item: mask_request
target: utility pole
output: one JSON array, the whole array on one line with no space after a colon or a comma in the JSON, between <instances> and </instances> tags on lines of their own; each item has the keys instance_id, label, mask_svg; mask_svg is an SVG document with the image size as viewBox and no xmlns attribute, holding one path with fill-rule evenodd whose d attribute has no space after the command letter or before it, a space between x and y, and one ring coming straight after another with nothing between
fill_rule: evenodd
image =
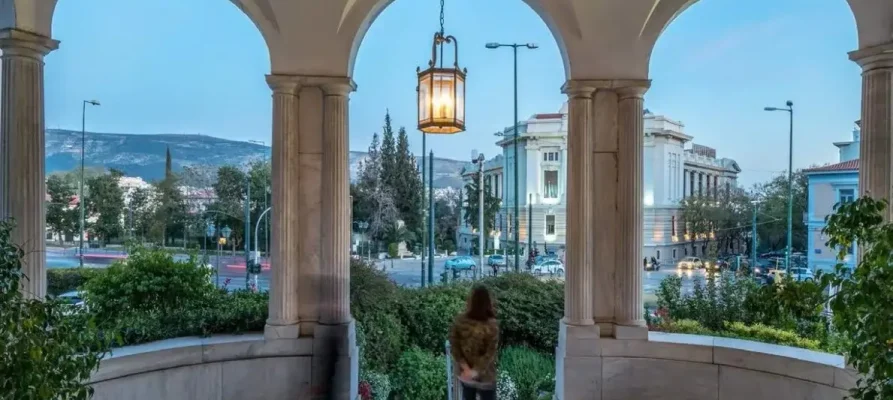
<instances>
[{"instance_id":1,"label":"utility pole","mask_svg":"<svg viewBox=\"0 0 893 400\"><path fill-rule=\"evenodd\" d=\"M478 269L483 267L484 263L484 253L485 241L484 237L485 233L484 218L484 176L483 171L485 158L483 154L478 154L476 150L472 154L472 162L477 164L478 168L478 191L479 213L478 227L479 241L479 261L478 265L474 268L473 275L474 280L478 280Z\"/></svg>"},{"instance_id":2,"label":"utility pole","mask_svg":"<svg viewBox=\"0 0 893 400\"><path fill-rule=\"evenodd\" d=\"M790 265L792 250L792 236L793 214L793 174L792 167L793 145L793 102L789 100L784 108L774 107L765 107L764 111L783 111L789 113L789 149L788 182L788 204L787 227L786 247L785 258L785 269L786 273L790 273Z\"/></svg>"},{"instance_id":3,"label":"utility pole","mask_svg":"<svg viewBox=\"0 0 893 400\"><path fill-rule=\"evenodd\" d=\"M528 236L528 251L532 251L536 249L534 249L532 240L533 234L533 216L532 199L533 193L529 194L528 209L528 226L527 230Z\"/></svg>"},{"instance_id":4,"label":"utility pole","mask_svg":"<svg viewBox=\"0 0 893 400\"><path fill-rule=\"evenodd\" d=\"M421 170L422 174L422 185L423 205L424 203L426 192L425 188L427 176L426 171L426 136L425 132L422 132L422 166ZM421 269L421 286L425 288L426 278L426 249L427 245L425 239L422 240ZM422 231L422 237L426 238L426 229L425 224L423 224ZM431 280L430 275L427 279ZM433 157L433 150L432 152L432 159ZM430 215L430 208L428 212Z\"/></svg>"},{"instance_id":5,"label":"utility pole","mask_svg":"<svg viewBox=\"0 0 893 400\"><path fill-rule=\"evenodd\" d=\"M79 262L81 269L84 265L84 247L85 225L85 193L84 189L85 181L85 124L86 106L89 104L95 106L100 106L99 102L95 100L84 100L82 106L82 138L80 172L79 199L80 221L79 250Z\"/></svg>"},{"instance_id":6,"label":"utility pole","mask_svg":"<svg viewBox=\"0 0 893 400\"><path fill-rule=\"evenodd\" d=\"M752 232L751 255L751 271L753 271L757 264L757 217L759 201L756 200L752 202L754 206L752 224Z\"/></svg>"},{"instance_id":7,"label":"utility pole","mask_svg":"<svg viewBox=\"0 0 893 400\"><path fill-rule=\"evenodd\" d=\"M428 281L429 285L433 285L433 275L434 253L435 249L434 244L434 240L435 236L434 227L435 210L434 205L433 174L433 168L434 160L433 151L431 151L429 159L429 186L428 184L429 192L429 213L428 217L429 221L428 233L429 235L428 258Z\"/></svg>"},{"instance_id":8,"label":"utility pole","mask_svg":"<svg viewBox=\"0 0 893 400\"><path fill-rule=\"evenodd\" d=\"M251 270L250 265L251 261L250 252L251 230L250 221L250 205L251 187L250 170L246 176L246 196L244 208L245 221L244 234L244 244L246 267L246 281L245 286L248 290L250 279L250 272Z\"/></svg>"}]
</instances>

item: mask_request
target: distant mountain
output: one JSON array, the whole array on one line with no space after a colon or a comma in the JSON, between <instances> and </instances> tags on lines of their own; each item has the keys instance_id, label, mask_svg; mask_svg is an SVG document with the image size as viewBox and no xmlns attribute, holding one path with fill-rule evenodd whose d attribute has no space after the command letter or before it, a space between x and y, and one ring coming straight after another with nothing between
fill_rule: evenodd
<instances>
[{"instance_id":1,"label":"distant mountain","mask_svg":"<svg viewBox=\"0 0 893 400\"><path fill-rule=\"evenodd\" d=\"M165 165L165 150L170 146L174 171L180 171L186 166L209 166L215 168L224 165L243 165L270 157L270 148L259 144L224 139L203 135L169 134L144 135L86 132L85 166L90 167L99 167L120 169L128 176L138 176L150 182L163 178ZM46 173L70 171L80 167L81 131L50 129L46 131ZM435 157L435 168L434 187L462 187L461 171L465 162ZM361 162L367 153L351 151L349 156L351 179L355 179Z\"/></svg>"}]
</instances>

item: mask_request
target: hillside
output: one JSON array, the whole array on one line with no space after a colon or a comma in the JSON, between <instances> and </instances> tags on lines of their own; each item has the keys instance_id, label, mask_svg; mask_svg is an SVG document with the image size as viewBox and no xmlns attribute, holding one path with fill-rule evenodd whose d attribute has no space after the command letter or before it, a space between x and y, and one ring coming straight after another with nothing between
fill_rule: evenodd
<instances>
[{"instance_id":1,"label":"hillside","mask_svg":"<svg viewBox=\"0 0 893 400\"><path fill-rule=\"evenodd\" d=\"M170 134L142 135L86 132L85 166L90 167L99 167L120 169L128 176L138 176L150 182L164 177L165 151L170 146L174 171L180 171L186 166L206 166L217 167L228 164L242 165L269 157L271 148L259 144L224 139L202 135ZM50 129L46 131L46 173L69 171L80 167L81 131ZM462 187L460 172L465 162L455 160L435 158L435 187ZM360 163L367 153L351 151L349 156L351 179L355 179Z\"/></svg>"}]
</instances>

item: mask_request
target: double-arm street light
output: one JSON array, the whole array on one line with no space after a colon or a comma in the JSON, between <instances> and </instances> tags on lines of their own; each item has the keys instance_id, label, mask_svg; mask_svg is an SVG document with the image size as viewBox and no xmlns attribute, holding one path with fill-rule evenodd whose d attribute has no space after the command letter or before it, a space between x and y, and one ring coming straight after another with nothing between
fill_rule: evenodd
<instances>
[{"instance_id":1,"label":"double-arm street light","mask_svg":"<svg viewBox=\"0 0 893 400\"><path fill-rule=\"evenodd\" d=\"M764 111L781 111L789 113L789 144L788 187L788 202L787 225L787 235L785 259L785 267L786 273L790 273L790 265L792 250L793 192L792 158L793 148L793 101L786 101L786 107L765 107Z\"/></svg>"},{"instance_id":2,"label":"double-arm street light","mask_svg":"<svg viewBox=\"0 0 893 400\"><path fill-rule=\"evenodd\" d=\"M85 129L86 111L87 105L100 106L99 102L95 100L84 100L82 106L82 138L80 170L79 200L80 218L79 252L80 267L84 267L84 246L85 224L85 199L84 195L85 173Z\"/></svg>"},{"instance_id":3,"label":"double-arm street light","mask_svg":"<svg viewBox=\"0 0 893 400\"><path fill-rule=\"evenodd\" d=\"M513 142L513 165L514 175L513 179L514 185L514 194L513 198L514 208L514 232L515 254L514 259L516 272L520 266L519 259L519 205L520 201L519 197L518 180L518 142L519 138L518 125L518 48L537 49L538 45L531 43L522 44L514 43L510 44L490 42L486 44L486 48L491 49L497 49L503 47L509 47L513 49L514 63L514 110L513 129L514 135Z\"/></svg>"}]
</instances>

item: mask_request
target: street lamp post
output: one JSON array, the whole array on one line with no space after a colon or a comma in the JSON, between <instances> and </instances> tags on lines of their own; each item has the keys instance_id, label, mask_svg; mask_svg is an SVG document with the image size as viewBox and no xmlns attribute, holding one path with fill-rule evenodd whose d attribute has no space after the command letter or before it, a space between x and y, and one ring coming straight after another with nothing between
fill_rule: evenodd
<instances>
[{"instance_id":1,"label":"street lamp post","mask_svg":"<svg viewBox=\"0 0 893 400\"><path fill-rule=\"evenodd\" d=\"M758 207L761 201L755 200L751 202L754 205L752 223L752 231L751 254L751 272L755 271L757 263L757 221Z\"/></svg>"},{"instance_id":2,"label":"street lamp post","mask_svg":"<svg viewBox=\"0 0 893 400\"><path fill-rule=\"evenodd\" d=\"M84 267L84 246L85 224L85 199L84 195L85 173L85 134L86 106L89 104L95 106L100 106L99 102L95 100L84 100L82 106L82 139L81 154L80 173L79 196L80 224L79 247L79 257L80 267Z\"/></svg>"},{"instance_id":3,"label":"street lamp post","mask_svg":"<svg viewBox=\"0 0 893 400\"><path fill-rule=\"evenodd\" d=\"M473 270L473 278L475 281L478 277L478 268L482 268L484 264L484 251L485 243L484 234L485 230L484 221L484 172L483 170L485 157L483 153L478 154L476 150L472 152L472 162L478 166L478 186L479 218L478 223L479 249L479 265Z\"/></svg>"},{"instance_id":4,"label":"street lamp post","mask_svg":"<svg viewBox=\"0 0 893 400\"><path fill-rule=\"evenodd\" d=\"M521 44L515 43L511 44L507 44L491 42L486 44L486 48L491 49L497 49L501 47L510 47L513 49L514 65L514 111L513 128L514 133L513 154L513 167L514 175L513 179L514 185L514 225L516 228L514 233L515 251L515 270L518 271L519 265L519 231L516 227L520 226L518 216L519 216L518 161L518 141L519 137L518 126L518 59L518 48L537 49L538 45L531 43Z\"/></svg>"},{"instance_id":5,"label":"street lamp post","mask_svg":"<svg viewBox=\"0 0 893 400\"><path fill-rule=\"evenodd\" d=\"M781 108L775 107L765 107L764 111L783 111L789 113L789 149L788 182L788 202L787 225L787 231L785 259L785 267L786 273L790 273L790 265L792 250L792 236L793 214L793 183L792 164L793 142L793 101L786 101L786 107Z\"/></svg>"}]
</instances>

